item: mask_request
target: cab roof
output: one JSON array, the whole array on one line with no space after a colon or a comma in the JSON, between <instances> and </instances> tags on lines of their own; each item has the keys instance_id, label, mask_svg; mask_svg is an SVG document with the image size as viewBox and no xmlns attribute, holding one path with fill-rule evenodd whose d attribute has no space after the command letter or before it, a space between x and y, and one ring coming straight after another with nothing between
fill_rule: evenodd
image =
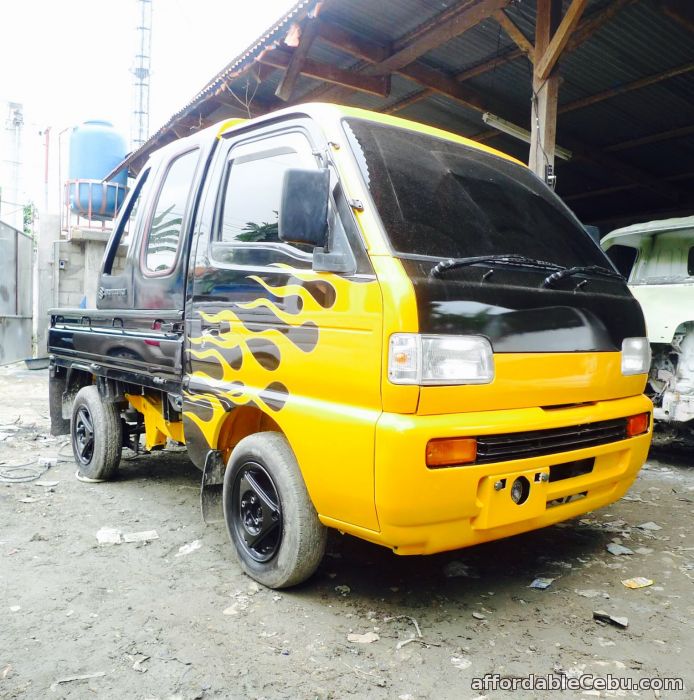
<instances>
[{"instance_id":1,"label":"cab roof","mask_svg":"<svg viewBox=\"0 0 694 700\"><path fill-rule=\"evenodd\" d=\"M694 232L694 216L678 217L635 224L617 229L605 236L601 242L602 248L608 248L614 245L624 245L632 247L638 247L643 239L662 233L681 231L690 229Z\"/></svg>"}]
</instances>

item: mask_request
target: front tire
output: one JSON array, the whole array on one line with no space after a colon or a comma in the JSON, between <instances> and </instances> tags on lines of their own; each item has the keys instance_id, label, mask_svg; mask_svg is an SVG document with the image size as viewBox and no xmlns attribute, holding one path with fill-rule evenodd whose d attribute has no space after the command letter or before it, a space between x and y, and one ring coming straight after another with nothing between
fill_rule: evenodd
<instances>
[{"instance_id":1,"label":"front tire","mask_svg":"<svg viewBox=\"0 0 694 700\"><path fill-rule=\"evenodd\" d=\"M73 452L78 468L78 475L92 481L105 481L113 478L119 465L122 449L122 426L119 412L115 404L103 402L96 386L91 385L81 388L74 399L70 424L70 429Z\"/></svg>"},{"instance_id":2,"label":"front tire","mask_svg":"<svg viewBox=\"0 0 694 700\"><path fill-rule=\"evenodd\" d=\"M282 434L274 432L262 432L243 438L233 450L224 476L223 495L224 516L228 532L243 570L258 582L270 588L277 589L297 585L310 577L316 570L323 556L326 544L327 530L320 522L305 486L298 464L289 444Z\"/></svg>"}]
</instances>

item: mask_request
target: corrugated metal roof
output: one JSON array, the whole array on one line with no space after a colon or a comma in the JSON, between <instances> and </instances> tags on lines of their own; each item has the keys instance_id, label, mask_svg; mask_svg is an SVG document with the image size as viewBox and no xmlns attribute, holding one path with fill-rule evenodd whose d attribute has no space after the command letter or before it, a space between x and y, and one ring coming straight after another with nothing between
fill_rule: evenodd
<instances>
[{"instance_id":1,"label":"corrugated metal roof","mask_svg":"<svg viewBox=\"0 0 694 700\"><path fill-rule=\"evenodd\" d=\"M580 141L589 151L694 123L694 70L563 114L560 107L694 61L694 34L665 14L659 0L631 0L576 49L564 54L557 68L561 79L557 141ZM225 84L245 101L247 88L259 104L277 104L274 93L283 71L271 71L259 85L248 71L262 51L283 39L290 25L320 5L320 18L362 38L397 49L409 37L441 13L457 5L458 0L303 0L218 74L150 139L135 160L169 135L171 127L189 115L196 115ZM575 196L575 209L586 219L608 218L618 212L672 205L661 196L643 189L629 189L624 178L589 160L577 158L570 162L558 161L559 193ZM494 19L489 19L421 56L419 61L452 77L499 57L518 53L516 46ZM481 95L488 109L528 129L532 91L532 69L527 57L521 56L467 80L464 84ZM694 134L609 153L610 157L660 178L688 172L694 149ZM396 114L468 135L488 131L478 112L449 97L428 91L420 101L413 102ZM357 92L340 93L344 103L381 111L423 90L416 82L395 74L387 97ZM368 64L347 52L317 39L309 52L310 59L346 70L358 71ZM525 36L533 39L537 0L512 0L505 11ZM292 103L314 98L322 82L302 75L297 84ZM491 144L527 159L528 145L501 134ZM610 6L615 0L590 0L582 20L587 21ZM586 192L625 186L622 190L590 199L582 198ZM234 108L215 105L213 114L220 115ZM681 190L689 181L672 181ZM571 0L563 0L564 11Z\"/></svg>"},{"instance_id":2,"label":"corrugated metal roof","mask_svg":"<svg viewBox=\"0 0 694 700\"><path fill-rule=\"evenodd\" d=\"M126 166L152 150L152 146L182 117L188 113L192 107L201 103L212 96L242 72L244 68L251 64L257 55L266 47L283 37L292 23L301 19L318 4L321 0L299 0L280 20L263 34L244 51L235 58L210 81L183 107L152 135L142 147L128 157L121 166Z\"/></svg>"}]
</instances>

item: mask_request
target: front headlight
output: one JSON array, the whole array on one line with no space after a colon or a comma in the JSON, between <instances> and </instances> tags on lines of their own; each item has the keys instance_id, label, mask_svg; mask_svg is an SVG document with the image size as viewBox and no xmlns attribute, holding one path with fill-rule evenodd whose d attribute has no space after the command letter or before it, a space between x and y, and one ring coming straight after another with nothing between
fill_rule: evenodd
<instances>
[{"instance_id":1,"label":"front headlight","mask_svg":"<svg viewBox=\"0 0 694 700\"><path fill-rule=\"evenodd\" d=\"M622 345L622 354L621 369L623 375L631 375L648 373L650 367L651 357L650 347L648 339L643 337L624 338Z\"/></svg>"},{"instance_id":2,"label":"front headlight","mask_svg":"<svg viewBox=\"0 0 694 700\"><path fill-rule=\"evenodd\" d=\"M494 377L493 351L489 342L485 337L475 336L424 335L405 333L391 335L389 346L388 369L389 380L396 384L435 385L478 384L490 383Z\"/></svg>"}]
</instances>

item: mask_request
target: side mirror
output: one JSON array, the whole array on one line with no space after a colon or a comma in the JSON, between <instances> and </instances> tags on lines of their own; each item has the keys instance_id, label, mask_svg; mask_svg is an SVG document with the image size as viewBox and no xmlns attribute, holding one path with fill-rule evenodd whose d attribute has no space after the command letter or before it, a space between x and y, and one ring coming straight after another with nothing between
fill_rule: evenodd
<instances>
[{"instance_id":1,"label":"side mirror","mask_svg":"<svg viewBox=\"0 0 694 700\"><path fill-rule=\"evenodd\" d=\"M290 243L298 243L322 247L327 246L328 226L328 208L330 175L327 169L318 170L308 169L288 169L284 175L279 215L279 228L278 233L280 240Z\"/></svg>"}]
</instances>

